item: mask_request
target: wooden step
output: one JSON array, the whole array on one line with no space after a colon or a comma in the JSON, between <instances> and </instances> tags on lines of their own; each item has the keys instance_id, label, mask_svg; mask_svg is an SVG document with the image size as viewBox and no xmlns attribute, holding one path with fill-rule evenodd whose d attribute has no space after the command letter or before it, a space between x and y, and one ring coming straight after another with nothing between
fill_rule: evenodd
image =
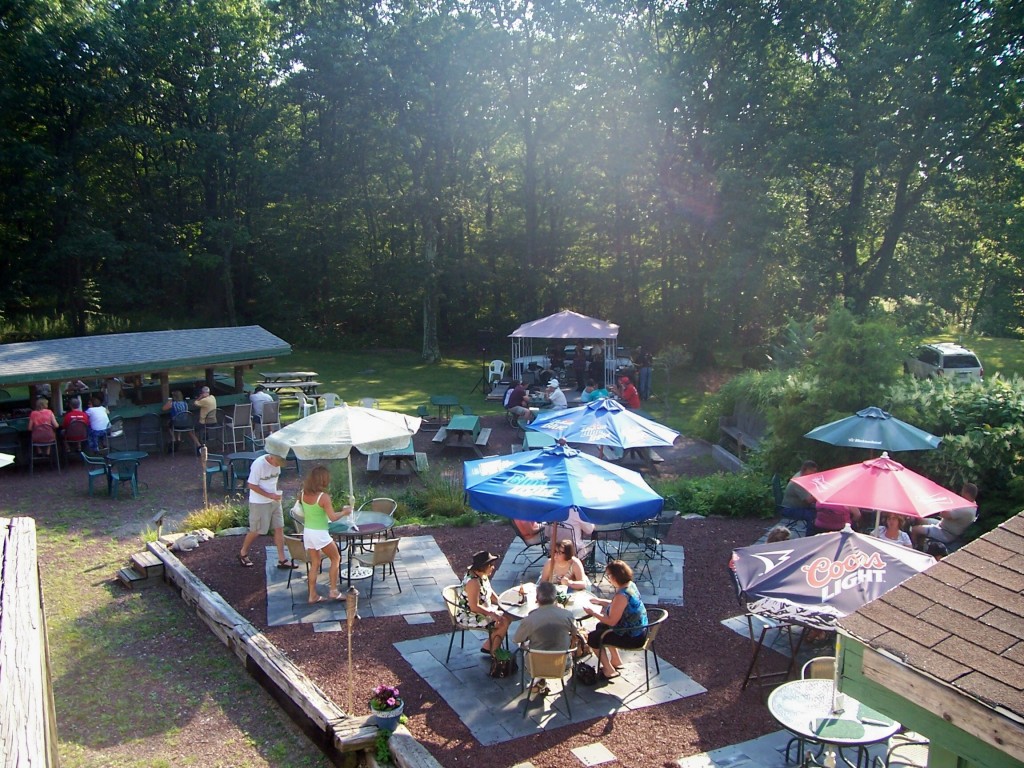
<instances>
[{"instance_id":1,"label":"wooden step","mask_svg":"<svg viewBox=\"0 0 1024 768\"><path fill-rule=\"evenodd\" d=\"M141 589L156 586L162 583L163 579L160 577L146 577L141 574L132 567L126 567L117 571L116 575L118 579L123 585L129 589Z\"/></svg>"},{"instance_id":2,"label":"wooden step","mask_svg":"<svg viewBox=\"0 0 1024 768\"><path fill-rule=\"evenodd\" d=\"M164 565L156 555L148 551L132 554L130 559L132 568L144 578L162 577L164 573Z\"/></svg>"}]
</instances>

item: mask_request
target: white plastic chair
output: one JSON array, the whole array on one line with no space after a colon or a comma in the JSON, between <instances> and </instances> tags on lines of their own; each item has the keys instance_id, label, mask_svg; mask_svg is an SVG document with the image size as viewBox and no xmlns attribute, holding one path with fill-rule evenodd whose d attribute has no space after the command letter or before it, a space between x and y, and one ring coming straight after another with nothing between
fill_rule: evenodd
<instances>
[{"instance_id":1,"label":"white plastic chair","mask_svg":"<svg viewBox=\"0 0 1024 768\"><path fill-rule=\"evenodd\" d=\"M492 360L489 367L488 374L488 384L499 382L503 379L505 368L505 363L501 360Z\"/></svg>"},{"instance_id":2,"label":"white plastic chair","mask_svg":"<svg viewBox=\"0 0 1024 768\"><path fill-rule=\"evenodd\" d=\"M302 392L296 390L295 395L298 401L299 407L299 418L303 418L313 413L317 412L317 405L315 400L308 399Z\"/></svg>"},{"instance_id":3,"label":"white plastic chair","mask_svg":"<svg viewBox=\"0 0 1024 768\"><path fill-rule=\"evenodd\" d=\"M342 402L340 396L335 393L326 393L320 396L324 401L324 410L334 408Z\"/></svg>"},{"instance_id":4,"label":"white plastic chair","mask_svg":"<svg viewBox=\"0 0 1024 768\"><path fill-rule=\"evenodd\" d=\"M361 407L369 409L374 409L378 407L379 403L376 399L368 397L360 398L359 403Z\"/></svg>"}]
</instances>

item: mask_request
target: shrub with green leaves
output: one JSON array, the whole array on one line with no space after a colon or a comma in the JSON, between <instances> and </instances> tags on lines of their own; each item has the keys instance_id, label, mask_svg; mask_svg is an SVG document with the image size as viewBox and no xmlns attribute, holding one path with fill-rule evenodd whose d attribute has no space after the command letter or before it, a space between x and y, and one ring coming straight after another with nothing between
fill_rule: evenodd
<instances>
[{"instance_id":1,"label":"shrub with green leaves","mask_svg":"<svg viewBox=\"0 0 1024 768\"><path fill-rule=\"evenodd\" d=\"M763 476L752 473L723 473L703 477L683 479L664 487L660 491L663 495L672 497L681 513L695 513L703 516L746 517L763 518L772 516L775 511L770 484Z\"/></svg>"},{"instance_id":2,"label":"shrub with green leaves","mask_svg":"<svg viewBox=\"0 0 1024 768\"><path fill-rule=\"evenodd\" d=\"M248 526L248 510L246 505L239 501L226 499L222 502L214 503L207 507L193 512L186 517L182 524L182 530L195 530L201 528L206 528L215 532L229 528L243 526Z\"/></svg>"}]
</instances>

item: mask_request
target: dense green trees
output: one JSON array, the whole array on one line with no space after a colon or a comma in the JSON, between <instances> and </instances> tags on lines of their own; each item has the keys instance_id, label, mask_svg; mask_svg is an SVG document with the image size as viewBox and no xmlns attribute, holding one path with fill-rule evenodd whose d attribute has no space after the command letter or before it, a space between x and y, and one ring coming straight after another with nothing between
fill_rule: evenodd
<instances>
[{"instance_id":1,"label":"dense green trees","mask_svg":"<svg viewBox=\"0 0 1024 768\"><path fill-rule=\"evenodd\" d=\"M712 359L717 343L762 341L790 317L810 316L842 297L859 313L880 300L917 318L938 317L1001 332L1019 326L1021 158L1021 9L1010 0L623 3L511 0L403 0L399 3L236 0L122 3L34 0L0 8L0 248L4 261L0 311L8 320L29 314L63 315L81 333L99 312L130 317L142 326L260 322L294 340L333 344L416 344L429 361L488 326L504 333L523 321L566 306L622 323L629 339L657 346L679 342L699 361Z\"/></svg>"}]
</instances>

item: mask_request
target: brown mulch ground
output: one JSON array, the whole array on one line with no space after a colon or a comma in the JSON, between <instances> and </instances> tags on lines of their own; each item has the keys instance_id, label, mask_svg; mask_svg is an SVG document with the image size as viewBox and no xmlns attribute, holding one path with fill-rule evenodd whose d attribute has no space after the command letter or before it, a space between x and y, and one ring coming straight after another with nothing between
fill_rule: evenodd
<instances>
[{"instance_id":1,"label":"brown mulch ground","mask_svg":"<svg viewBox=\"0 0 1024 768\"><path fill-rule=\"evenodd\" d=\"M399 686L405 697L410 730L444 766L475 765L509 766L528 760L539 768L569 765L570 749L599 740L619 757L621 765L649 768L669 764L675 759L758 736L776 728L755 687L746 691L739 690L750 652L747 640L724 628L719 621L740 612L726 566L732 548L754 542L765 528L765 521L711 519L675 521L668 542L685 546L685 606L670 608L670 619L658 638L658 654L708 689L708 693L646 709L592 721L489 747L481 747L447 704L413 672L392 643L447 631L447 617L438 612L434 624L411 626L401 616L357 621L354 637L357 709L369 689L382 682ZM347 700L345 642L335 633L314 634L309 624L267 628L265 594L252 575L261 572L262 549L254 548L257 569L236 567L237 540L212 541L181 557L191 569L282 648L329 695L343 705ZM399 529L399 533L432 534L456 572L462 572L471 553L481 549L504 553L514 535L509 525L487 524L471 528ZM658 469L662 477L707 472L706 448L682 438L673 449L658 449L665 461ZM457 467L460 451L449 450L440 454L429 433L417 437L417 449L427 452L432 464L448 462ZM490 451L505 454L516 436L493 416L484 421L494 429Z\"/></svg>"}]
</instances>

